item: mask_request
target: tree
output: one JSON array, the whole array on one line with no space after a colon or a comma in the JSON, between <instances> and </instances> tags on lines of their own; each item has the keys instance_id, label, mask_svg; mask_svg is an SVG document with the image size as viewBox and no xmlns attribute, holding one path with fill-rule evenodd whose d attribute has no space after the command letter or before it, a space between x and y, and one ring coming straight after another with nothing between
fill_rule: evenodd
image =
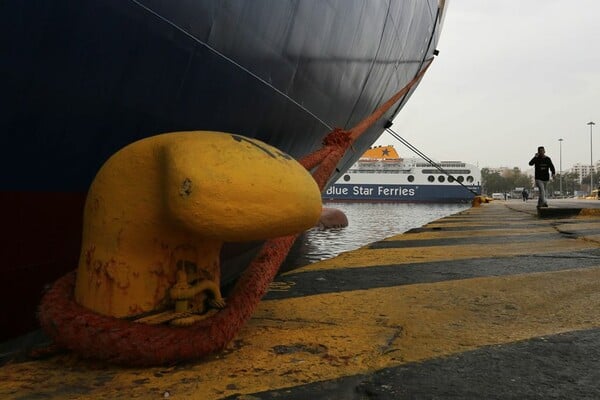
<instances>
[{"instance_id":1,"label":"tree","mask_svg":"<svg viewBox=\"0 0 600 400\"><path fill-rule=\"evenodd\" d=\"M518 167L514 167L509 173L507 178L513 189L517 187L522 187L529 188L533 186L533 181L531 176L522 173Z\"/></svg>"},{"instance_id":2,"label":"tree","mask_svg":"<svg viewBox=\"0 0 600 400\"><path fill-rule=\"evenodd\" d=\"M562 179L562 194L568 196L573 195L575 191L585 190L589 191L589 176L587 177L588 181L588 185L585 185L585 181L583 181L583 188L580 182L580 178L578 174L572 172L568 172L563 174ZM550 180L547 186L547 192L550 194L560 191L561 185L561 180L560 175L561 174L557 173L554 180Z\"/></svg>"},{"instance_id":3,"label":"tree","mask_svg":"<svg viewBox=\"0 0 600 400\"><path fill-rule=\"evenodd\" d=\"M482 181L483 191L488 194L499 192L512 192L517 187L531 188L533 184L531 176L522 173L518 167L514 167L513 169L504 171L502 175L497 172L492 172L487 168L482 168L481 172L482 176Z\"/></svg>"},{"instance_id":4,"label":"tree","mask_svg":"<svg viewBox=\"0 0 600 400\"><path fill-rule=\"evenodd\" d=\"M492 172L487 168L482 168L481 172L482 174L482 181L483 191L489 194L497 192L507 192L511 190L509 183L506 178L502 177L498 172Z\"/></svg>"},{"instance_id":5,"label":"tree","mask_svg":"<svg viewBox=\"0 0 600 400\"><path fill-rule=\"evenodd\" d=\"M583 176L580 181L580 190L589 193L591 192L590 187L590 174ZM594 190L598 188L598 174L596 171L591 178L594 178L593 186L595 186L591 189Z\"/></svg>"}]
</instances>

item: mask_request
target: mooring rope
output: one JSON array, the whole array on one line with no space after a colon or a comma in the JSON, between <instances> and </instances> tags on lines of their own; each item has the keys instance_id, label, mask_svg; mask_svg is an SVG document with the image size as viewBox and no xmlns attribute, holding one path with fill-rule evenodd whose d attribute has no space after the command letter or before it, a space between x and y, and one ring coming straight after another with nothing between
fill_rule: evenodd
<instances>
[{"instance_id":1,"label":"mooring rope","mask_svg":"<svg viewBox=\"0 0 600 400\"><path fill-rule=\"evenodd\" d=\"M161 365L199 358L224 349L251 316L269 287L298 235L291 235L266 241L258 255L242 273L227 299L227 305L214 315L188 327L177 327L158 325L149 325L97 314L77 304L74 299L75 272L71 272L55 282L42 299L39 310L40 325L59 347L70 349L85 358L93 358L130 366L144 366ZM353 142L380 118L419 81L431 63L432 58L417 75L402 89L370 115L350 130L334 129L323 139L323 147L301 159L300 163L309 170L322 191L333 174L337 165Z\"/></svg>"},{"instance_id":2,"label":"mooring rope","mask_svg":"<svg viewBox=\"0 0 600 400\"><path fill-rule=\"evenodd\" d=\"M457 179L449 172L443 168L440 164L434 161L413 145L394 131L390 127L386 127L386 131L395 138L420 157L438 170L446 175L454 181L476 196L480 195L475 191L465 185Z\"/></svg>"}]
</instances>

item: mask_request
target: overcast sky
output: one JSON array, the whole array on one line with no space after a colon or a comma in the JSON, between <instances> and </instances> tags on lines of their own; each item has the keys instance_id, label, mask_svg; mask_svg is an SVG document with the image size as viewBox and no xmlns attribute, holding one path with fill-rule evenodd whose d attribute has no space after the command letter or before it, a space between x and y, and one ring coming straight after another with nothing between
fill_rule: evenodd
<instances>
[{"instance_id":1,"label":"overcast sky","mask_svg":"<svg viewBox=\"0 0 600 400\"><path fill-rule=\"evenodd\" d=\"M590 164L590 120L598 123L593 128L593 160L600 160L600 0L450 0L438 48L440 52L410 100L394 121L392 129L434 160L460 160L476 164L480 167L518 167L525 171L529 170L528 162L534 154L538 145L544 145L558 171L560 162L558 138L562 138L562 170L566 170L576 163ZM412 153L385 132L375 144L394 144L402 156L413 157Z\"/></svg>"}]
</instances>

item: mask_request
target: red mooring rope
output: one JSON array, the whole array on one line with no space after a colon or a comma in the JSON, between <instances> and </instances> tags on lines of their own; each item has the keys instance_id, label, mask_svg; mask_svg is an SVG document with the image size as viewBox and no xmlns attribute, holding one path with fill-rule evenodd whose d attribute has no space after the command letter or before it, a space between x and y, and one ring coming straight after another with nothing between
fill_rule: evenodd
<instances>
[{"instance_id":1,"label":"red mooring rope","mask_svg":"<svg viewBox=\"0 0 600 400\"><path fill-rule=\"evenodd\" d=\"M169 364L199 358L222 350L235 336L253 313L272 281L298 235L293 235L269 240L263 246L259 254L242 274L228 298L226 307L213 316L188 327L177 327L136 323L95 313L77 304L74 299L75 270L56 281L43 297L39 309L40 324L44 330L54 341L55 345L71 350L86 358L92 358L129 366L148 366ZM302 158L299 162L310 171L317 168L312 174L320 189L324 188L340 160L354 141L371 126L419 81L431 63L432 58L412 81L369 116L349 131L335 129L325 137L322 148Z\"/></svg>"}]
</instances>

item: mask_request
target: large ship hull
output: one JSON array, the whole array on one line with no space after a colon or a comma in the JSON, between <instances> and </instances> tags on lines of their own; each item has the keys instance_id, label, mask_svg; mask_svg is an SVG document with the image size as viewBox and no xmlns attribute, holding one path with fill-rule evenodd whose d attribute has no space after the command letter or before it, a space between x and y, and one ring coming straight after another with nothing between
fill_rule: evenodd
<instances>
[{"instance_id":1,"label":"large ship hull","mask_svg":"<svg viewBox=\"0 0 600 400\"><path fill-rule=\"evenodd\" d=\"M209 1L167 2L156 0L89 0L53 2L8 0L0 3L0 30L2 37L3 106L0 110L2 156L0 160L0 199L4 229L1 303L9 304L18 296L20 307L4 314L0 325L12 327L0 333L0 340L35 327L34 311L44 286L77 266L85 194L99 167L117 150L138 139L165 132L192 130L209 130L229 132L259 139L299 158L320 147L322 138L334 127L349 128L373 112L375 108L414 78L433 54L438 38L445 2L436 0L363 1L359 0L309 1ZM354 144L355 153L347 154L339 167L340 174L381 134L386 120L397 114L413 90ZM252 257L254 246L225 245L223 263L240 263Z\"/></svg>"}]
</instances>

